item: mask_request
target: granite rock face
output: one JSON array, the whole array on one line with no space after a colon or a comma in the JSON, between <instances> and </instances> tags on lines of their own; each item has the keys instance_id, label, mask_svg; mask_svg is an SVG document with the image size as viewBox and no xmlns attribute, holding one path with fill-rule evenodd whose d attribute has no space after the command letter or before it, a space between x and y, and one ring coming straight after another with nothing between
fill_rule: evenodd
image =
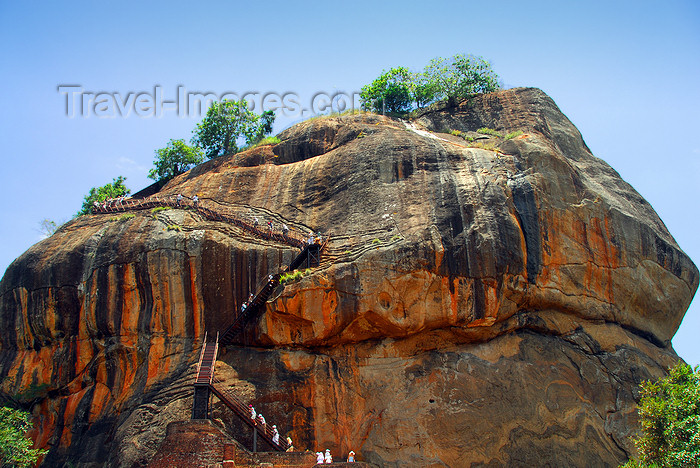
<instances>
[{"instance_id":1,"label":"granite rock face","mask_svg":"<svg viewBox=\"0 0 700 468\"><path fill-rule=\"evenodd\" d=\"M519 88L476 97L457 106L425 108L411 123L368 114L313 119L281 132L279 144L208 162L169 182L160 193L194 195L245 215L284 224L305 233L310 229L332 236L319 267L278 289L262 315L236 344L221 350L222 379L243 393L303 449L330 449L339 455L354 449L359 458L383 466L450 466L615 465L630 455L637 386L641 380L659 376L678 358L669 344L697 288L698 270L678 246L650 205L609 166L591 154L576 128L541 90ZM268 274L291 262L296 249L254 236L234 226L207 220L190 210L138 211L135 216L97 215L78 218L26 252L9 267L0 285L0 373L2 394L32 409L38 427L33 434L39 446L50 448L47 466L68 460L80 466L144 466L164 436L167 423L189 417L192 371L206 330L210 335L227 328L231 315ZM484 126L498 131L502 137L473 132ZM217 403L213 411L226 417Z\"/></svg>"}]
</instances>

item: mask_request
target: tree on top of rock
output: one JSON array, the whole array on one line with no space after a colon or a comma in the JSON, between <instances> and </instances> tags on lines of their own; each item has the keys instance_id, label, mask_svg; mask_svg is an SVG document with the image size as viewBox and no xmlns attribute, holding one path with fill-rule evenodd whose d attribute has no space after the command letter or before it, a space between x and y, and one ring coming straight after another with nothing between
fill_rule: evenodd
<instances>
[{"instance_id":1,"label":"tree on top of rock","mask_svg":"<svg viewBox=\"0 0 700 468\"><path fill-rule=\"evenodd\" d=\"M165 148L161 148L155 151L156 155L154 162L154 168L149 171L148 177L157 181L171 179L180 174L184 173L192 166L201 163L204 159L202 148L187 145L184 140L180 139L176 140L171 139Z\"/></svg>"},{"instance_id":2,"label":"tree on top of rock","mask_svg":"<svg viewBox=\"0 0 700 468\"><path fill-rule=\"evenodd\" d=\"M85 197L81 209L76 215L79 216L87 214L91 214L95 202L100 203L106 201L105 200L117 198L128 195L131 191L125 186L124 182L126 178L122 176L117 176L112 183L108 183L101 187L93 187Z\"/></svg>"},{"instance_id":3,"label":"tree on top of rock","mask_svg":"<svg viewBox=\"0 0 700 468\"><path fill-rule=\"evenodd\" d=\"M454 104L460 99L467 98L475 94L492 92L500 89L499 78L488 61L481 57L458 54L448 59L437 57L426 66L423 72L413 73L404 67L397 67L384 72L370 84L363 87L359 98L364 109L380 113L404 113L416 107L420 108L438 100L447 100Z\"/></svg>"},{"instance_id":4,"label":"tree on top of rock","mask_svg":"<svg viewBox=\"0 0 700 468\"><path fill-rule=\"evenodd\" d=\"M271 132L275 117L274 111L267 111L260 115L248 110L248 103L244 100L237 101L226 100L219 102L213 102L202 121L195 128L192 143L204 150L209 159L238 152L239 148L238 143L243 137L248 145L255 144Z\"/></svg>"},{"instance_id":5,"label":"tree on top of rock","mask_svg":"<svg viewBox=\"0 0 700 468\"><path fill-rule=\"evenodd\" d=\"M447 99L448 101L455 102L459 99L466 98L475 94L492 92L500 89L498 74L493 71L489 62L481 57L459 54L447 59L439 57L432 60L422 74L423 83L429 83L434 93L432 97L437 100Z\"/></svg>"},{"instance_id":6,"label":"tree on top of rock","mask_svg":"<svg viewBox=\"0 0 700 468\"><path fill-rule=\"evenodd\" d=\"M410 110L412 98L411 88L413 79L412 75L406 67L397 67L383 73L370 84L362 87L360 97L364 108L376 112L381 112L400 113Z\"/></svg>"}]
</instances>

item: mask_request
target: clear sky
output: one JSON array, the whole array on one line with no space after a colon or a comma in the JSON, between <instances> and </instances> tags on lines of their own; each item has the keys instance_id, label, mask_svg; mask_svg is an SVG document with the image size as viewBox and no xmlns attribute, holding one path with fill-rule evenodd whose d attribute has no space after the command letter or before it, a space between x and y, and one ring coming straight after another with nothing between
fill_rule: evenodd
<instances>
[{"instance_id":1,"label":"clear sky","mask_svg":"<svg viewBox=\"0 0 700 468\"><path fill-rule=\"evenodd\" d=\"M122 174L133 192L151 183L146 177L156 150L173 138L189 138L200 115L180 115L168 103L157 116L147 115L148 94L174 101L180 85L186 92L293 93L306 108L315 94L358 91L386 68L402 65L419 71L431 58L469 52L489 59L506 86L536 86L548 93L582 133L593 153L608 162L652 204L683 250L700 264L698 185L700 178L700 4L697 0L641 1L533 1L527 2L411 1L297 2L279 1L179 2L0 2L0 137L3 144L0 194L4 202L0 219L0 272L40 237L38 229L41 219L67 220L77 212L86 193ZM694 300L673 343L677 352L690 364L700 364L700 300ZM122 110L101 103L96 117L93 104L66 116L66 92L59 92L59 85L77 85L83 93L119 93ZM301 119L297 114L277 117L275 133ZM140 105L135 102L137 93L147 93Z\"/></svg>"}]
</instances>

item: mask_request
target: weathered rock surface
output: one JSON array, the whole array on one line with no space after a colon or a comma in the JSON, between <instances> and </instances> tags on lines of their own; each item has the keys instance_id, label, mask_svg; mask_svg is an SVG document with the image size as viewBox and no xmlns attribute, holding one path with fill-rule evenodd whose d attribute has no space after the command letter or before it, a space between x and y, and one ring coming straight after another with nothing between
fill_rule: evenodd
<instances>
[{"instance_id":1,"label":"weathered rock surface","mask_svg":"<svg viewBox=\"0 0 700 468\"><path fill-rule=\"evenodd\" d=\"M647 202L608 165L591 154L577 130L541 90L521 88L480 96L455 108L427 108L410 124L371 114L313 119L280 133L281 143L206 163L168 183L160 193L185 193L305 231L311 228L333 236L320 267L280 290L240 346L228 346L221 358L237 388L246 388L254 403L303 449L355 450L362 459L384 466L601 466L617 464L628 456L638 382L659 375L678 358L669 344L698 286L698 272ZM98 215L79 218L27 251L9 267L0 285L0 373L3 395L33 408L38 446L50 448L47 465L69 460L82 466L143 464L155 451L169 421L188 418L191 393L187 385L204 333L224 330L235 310L264 276L290 262L296 251L182 209L124 216ZM474 132L481 127L524 134L511 139L491 137L472 144L448 131Z\"/></svg>"}]
</instances>

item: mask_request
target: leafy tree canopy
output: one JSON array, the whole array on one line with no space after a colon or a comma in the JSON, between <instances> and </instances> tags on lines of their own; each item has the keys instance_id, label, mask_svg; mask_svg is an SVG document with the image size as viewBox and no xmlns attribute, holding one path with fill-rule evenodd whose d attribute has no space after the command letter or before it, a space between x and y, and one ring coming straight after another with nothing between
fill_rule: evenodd
<instances>
[{"instance_id":1,"label":"leafy tree canopy","mask_svg":"<svg viewBox=\"0 0 700 468\"><path fill-rule=\"evenodd\" d=\"M168 180L187 171L193 165L200 164L204 159L202 148L187 145L184 140L180 139L176 140L171 139L165 148L160 148L155 151L156 155L154 162L154 168L149 171L148 177L157 181L164 180Z\"/></svg>"},{"instance_id":2,"label":"leafy tree canopy","mask_svg":"<svg viewBox=\"0 0 700 468\"><path fill-rule=\"evenodd\" d=\"M474 94L491 92L499 90L498 77L492 69L490 63L482 57L458 54L448 59L439 57L432 60L426 68L422 76L423 81L431 86L434 91L433 98L438 100L445 99L453 101L470 96Z\"/></svg>"},{"instance_id":3,"label":"leafy tree canopy","mask_svg":"<svg viewBox=\"0 0 700 468\"><path fill-rule=\"evenodd\" d=\"M275 117L274 111L267 111L260 115L249 110L247 102L243 100L237 101L225 100L220 102L213 102L209 108L203 120L199 123L194 131L193 144L203 148L208 158L212 158L234 153L239 151L238 140L244 138L247 144L255 144L271 132Z\"/></svg>"},{"instance_id":4,"label":"leafy tree canopy","mask_svg":"<svg viewBox=\"0 0 700 468\"><path fill-rule=\"evenodd\" d=\"M642 434L635 442L640 455L639 460L631 460L623 466L628 468L645 467L656 467L683 468L700 466L700 371L697 365L694 369L682 362L669 370L669 375L654 382L643 382L641 386L641 397L639 412Z\"/></svg>"},{"instance_id":5,"label":"leafy tree canopy","mask_svg":"<svg viewBox=\"0 0 700 468\"><path fill-rule=\"evenodd\" d=\"M47 450L32 449L33 442L25 435L32 425L29 422L29 413L5 407L0 407L0 462L3 467L29 467L33 465L38 461L39 457L45 454Z\"/></svg>"},{"instance_id":6,"label":"leafy tree canopy","mask_svg":"<svg viewBox=\"0 0 700 468\"><path fill-rule=\"evenodd\" d=\"M382 113L387 112L395 113L406 112L411 108L412 95L411 91L413 76L406 67L397 67L384 72L370 84L361 88L360 98L365 108L373 111Z\"/></svg>"},{"instance_id":7,"label":"leafy tree canopy","mask_svg":"<svg viewBox=\"0 0 700 468\"><path fill-rule=\"evenodd\" d=\"M113 180L113 182L100 187L95 187L91 188L88 194L84 198L81 210L76 214L79 216L92 213L94 201L100 203L111 198L116 198L127 195L131 192L124 184L126 178L122 176L119 176Z\"/></svg>"},{"instance_id":8,"label":"leafy tree canopy","mask_svg":"<svg viewBox=\"0 0 700 468\"><path fill-rule=\"evenodd\" d=\"M422 72L413 73L404 67L397 67L384 72L370 84L363 87L360 94L360 100L363 108L377 112L403 113L411 110L414 105L419 108L438 100L446 99L452 102L480 93L492 92L500 88L498 75L493 71L488 61L481 57L459 54L447 59L439 57L432 60Z\"/></svg>"}]
</instances>

